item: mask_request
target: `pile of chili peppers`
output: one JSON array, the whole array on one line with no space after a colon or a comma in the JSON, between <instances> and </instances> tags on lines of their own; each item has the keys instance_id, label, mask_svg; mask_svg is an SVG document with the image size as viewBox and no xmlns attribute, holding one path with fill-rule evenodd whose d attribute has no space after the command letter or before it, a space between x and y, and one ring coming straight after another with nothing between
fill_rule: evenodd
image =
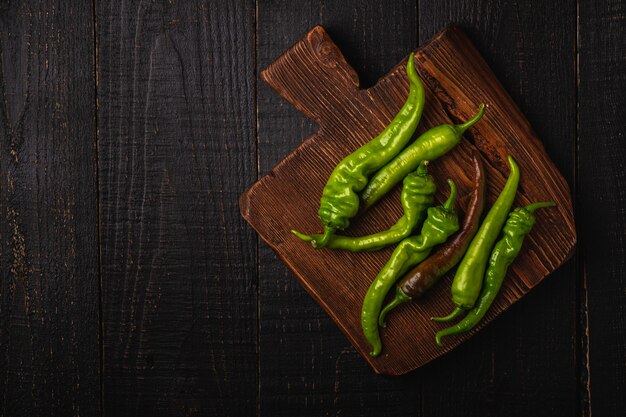
<instances>
[{"instance_id":1,"label":"pile of chili peppers","mask_svg":"<svg viewBox=\"0 0 626 417\"><path fill-rule=\"evenodd\" d=\"M434 206L435 182L428 172L428 162L442 157L460 142L464 133L481 119L486 107L481 104L477 113L466 122L458 125L445 124L429 129L408 145L418 125L425 105L424 86L415 68L414 57L411 53L406 68L409 85L409 97L390 124L377 136L345 158L334 168L323 190L318 213L323 229L323 233L307 235L292 229L293 234L314 247L346 250L354 252L379 250L398 243L388 261L370 285L362 303L361 322L365 338L372 348L370 355L377 356L383 351L379 327L384 327L387 314L399 305L415 300L458 264L451 288L451 296L454 308L446 317L432 317L435 322L446 322L463 317L455 324L436 333L435 342L442 347L442 338L468 331L478 324L493 303L506 275L507 269L520 252L524 238L529 234L535 222L535 211L540 208L554 206L554 202L540 202L511 210L520 180L520 170L513 157L508 156L510 174L497 199L483 219L486 191L486 179L480 156L473 154L474 179L462 227L454 208L457 191L455 183L449 178L450 195L443 205ZM352 218L378 201L402 181L401 201L403 214L390 229L366 236L354 237L337 234L348 227ZM393 285L397 283L394 297L384 306L384 302ZM431 252L439 245L438 250L430 257Z\"/></svg>"}]
</instances>

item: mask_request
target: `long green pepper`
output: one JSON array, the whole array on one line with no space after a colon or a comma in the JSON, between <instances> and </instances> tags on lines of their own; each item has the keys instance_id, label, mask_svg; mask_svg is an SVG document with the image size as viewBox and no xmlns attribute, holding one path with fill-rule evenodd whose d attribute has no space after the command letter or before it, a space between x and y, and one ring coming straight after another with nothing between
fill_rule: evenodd
<instances>
[{"instance_id":1,"label":"long green pepper","mask_svg":"<svg viewBox=\"0 0 626 417\"><path fill-rule=\"evenodd\" d=\"M410 53L406 69L410 84L409 96L400 110L388 126L377 136L345 158L337 165L331 174L323 190L318 215L323 225L324 231L322 236L316 242L315 247L322 248L326 246L331 236L338 230L342 230L348 227L350 220L358 213L360 201L357 194L366 186L370 175L385 165L402 150L411 138L417 126L423 111L425 99L424 86L415 69L414 54Z\"/></svg>"},{"instance_id":2,"label":"long green pepper","mask_svg":"<svg viewBox=\"0 0 626 417\"><path fill-rule=\"evenodd\" d=\"M383 348L378 327L378 319L385 297L398 278L405 274L408 269L425 259L430 253L433 247L446 241L448 237L459 229L458 217L453 207L456 196L456 187L453 181L448 180L451 190L449 197L443 205L429 208L427 217L422 227L420 235L407 238L401 241L392 254L389 260L377 276L369 288L362 306L361 322L364 335L372 347L371 356L378 356Z\"/></svg>"},{"instance_id":3,"label":"long green pepper","mask_svg":"<svg viewBox=\"0 0 626 417\"><path fill-rule=\"evenodd\" d=\"M480 297L475 307L458 323L436 333L436 343L442 347L442 337L456 334L468 331L480 322L494 301L503 283L508 268L520 252L524 239L530 232L535 222L535 210L545 207L555 206L555 202L540 202L517 208L511 212L502 232L504 236L495 245L491 254Z\"/></svg>"},{"instance_id":4,"label":"long green pepper","mask_svg":"<svg viewBox=\"0 0 626 417\"><path fill-rule=\"evenodd\" d=\"M452 300L457 307L448 316L431 318L435 321L443 322L455 319L465 311L473 308L481 290L484 275L490 252L506 220L509 211L514 201L520 177L519 167L513 158L509 156L510 173L505 185L496 201L491 208L469 246L456 272L451 288Z\"/></svg>"},{"instance_id":5,"label":"long green pepper","mask_svg":"<svg viewBox=\"0 0 626 417\"><path fill-rule=\"evenodd\" d=\"M415 170L422 160L432 161L442 156L457 145L466 131L483 117L485 106L481 104L476 115L466 122L459 125L444 124L435 127L423 133L410 145L399 154L388 164L381 169L374 175L361 194L361 201L365 208L370 207L386 194L409 173Z\"/></svg>"},{"instance_id":6,"label":"long green pepper","mask_svg":"<svg viewBox=\"0 0 626 417\"><path fill-rule=\"evenodd\" d=\"M432 205L436 188L434 180L428 173L427 166L427 161L423 161L415 172L408 175L404 180L401 195L401 204L404 211L403 215L392 227L387 230L365 236L354 237L334 234L329 240L326 246L327 248L348 250L353 252L370 251L378 250L400 241L409 236L424 217L428 208ZM294 234L304 241L315 243L322 238L322 234L305 235L293 230Z\"/></svg>"}]
</instances>

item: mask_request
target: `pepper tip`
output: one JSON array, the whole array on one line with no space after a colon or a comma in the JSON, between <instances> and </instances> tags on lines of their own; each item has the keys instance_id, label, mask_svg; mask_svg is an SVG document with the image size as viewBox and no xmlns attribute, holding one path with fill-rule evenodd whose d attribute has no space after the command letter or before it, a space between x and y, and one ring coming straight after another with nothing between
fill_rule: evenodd
<instances>
[{"instance_id":1,"label":"pepper tip","mask_svg":"<svg viewBox=\"0 0 626 417\"><path fill-rule=\"evenodd\" d=\"M294 229L290 229L291 233L300 239L306 242L314 242L314 238L312 236L301 233Z\"/></svg>"},{"instance_id":2,"label":"pepper tip","mask_svg":"<svg viewBox=\"0 0 626 417\"><path fill-rule=\"evenodd\" d=\"M450 321L456 318L465 311L461 307L456 307L449 315L442 317L431 317L432 322L433 321L440 322L445 322Z\"/></svg>"},{"instance_id":3,"label":"pepper tip","mask_svg":"<svg viewBox=\"0 0 626 417\"><path fill-rule=\"evenodd\" d=\"M415 62L414 58L415 56L414 52L411 52L408 59L406 67L406 72L409 79L410 84L422 86L422 82L416 70L415 66ZM422 90L422 88L419 89Z\"/></svg>"},{"instance_id":4,"label":"pepper tip","mask_svg":"<svg viewBox=\"0 0 626 417\"><path fill-rule=\"evenodd\" d=\"M378 340L369 340L372 350L369 352L370 356L375 357L379 356L382 350L382 343L379 338Z\"/></svg>"}]
</instances>

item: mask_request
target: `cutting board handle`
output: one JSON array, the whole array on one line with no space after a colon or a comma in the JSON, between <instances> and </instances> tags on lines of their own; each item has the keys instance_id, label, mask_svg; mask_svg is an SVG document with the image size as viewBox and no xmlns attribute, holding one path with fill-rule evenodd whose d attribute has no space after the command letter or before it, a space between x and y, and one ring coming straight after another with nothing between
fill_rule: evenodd
<instances>
[{"instance_id":1,"label":"cutting board handle","mask_svg":"<svg viewBox=\"0 0 626 417\"><path fill-rule=\"evenodd\" d=\"M346 106L345 102L359 90L359 81L357 73L346 61L340 50L321 26L315 26L307 35L297 42L264 70L260 74L261 78L266 82L281 96L309 118L315 121L321 126L343 118L346 114Z\"/></svg>"}]
</instances>

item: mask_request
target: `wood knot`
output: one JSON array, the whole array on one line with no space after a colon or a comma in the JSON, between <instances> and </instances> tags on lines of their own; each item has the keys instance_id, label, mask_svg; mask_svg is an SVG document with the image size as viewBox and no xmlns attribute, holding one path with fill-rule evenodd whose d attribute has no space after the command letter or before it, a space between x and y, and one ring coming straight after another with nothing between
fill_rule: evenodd
<instances>
[{"instance_id":1,"label":"wood knot","mask_svg":"<svg viewBox=\"0 0 626 417\"><path fill-rule=\"evenodd\" d=\"M324 30L320 28L315 28L318 30L312 30L309 34L309 43L317 59L323 65L328 68L336 68L338 63L341 59L341 55L337 47Z\"/></svg>"}]
</instances>

